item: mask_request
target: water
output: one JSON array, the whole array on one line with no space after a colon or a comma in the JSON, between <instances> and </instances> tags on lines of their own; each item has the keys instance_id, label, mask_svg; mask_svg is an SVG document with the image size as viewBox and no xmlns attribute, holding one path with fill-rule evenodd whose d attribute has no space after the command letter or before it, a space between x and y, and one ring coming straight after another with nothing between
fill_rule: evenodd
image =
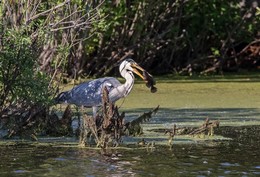
<instances>
[{"instance_id":1,"label":"water","mask_svg":"<svg viewBox=\"0 0 260 177\"><path fill-rule=\"evenodd\" d=\"M182 126L197 126L201 124L207 117L211 120L219 120L223 126L231 126L256 125L256 124L260 125L260 108L182 108L174 109L164 108L160 108L157 114L153 116L149 123L154 125L158 124L159 125L176 124ZM133 110L128 110L126 114L126 120L129 121L136 118L136 117L144 112L148 112L152 109L137 109Z\"/></svg>"},{"instance_id":2,"label":"water","mask_svg":"<svg viewBox=\"0 0 260 177\"><path fill-rule=\"evenodd\" d=\"M144 136L146 141L153 140L157 143L154 149L129 144L128 149L115 149L104 152L102 150L82 148L77 147L77 139L65 137L55 138L50 138L46 137L40 138L38 143L27 141L16 140L8 141L2 141L0 147L0 176L84 176L88 177L111 176L165 176L194 176L198 177L209 176L243 176L243 177L260 175L260 126L251 126L259 123L259 109L232 109L228 108L216 109L162 109L147 123L143 126L150 130ZM158 142L167 142L167 136L162 134L159 136L152 131L150 131L158 128L169 128L175 123L179 126L194 126L201 125L207 116L212 120L220 120L221 129L215 130L216 134L232 139L226 139L220 140L215 138L201 141L189 139L188 141L178 136L174 139L174 144L172 150L166 145L158 145ZM128 121L134 118L145 111L149 111L149 109L142 109L127 112L126 117ZM241 126L230 126L234 124L238 124ZM135 140L141 139L143 137L137 137Z\"/></svg>"},{"instance_id":3,"label":"water","mask_svg":"<svg viewBox=\"0 0 260 177\"><path fill-rule=\"evenodd\" d=\"M144 127L148 128L151 132L146 132L145 141L154 140L156 144L154 149L129 144L128 149L115 149L104 152L102 150L82 148L77 147L77 140L74 138L63 137L57 138L49 138L47 137L39 138L39 142L23 141L19 140L3 141L0 146L0 176L84 176L88 177L109 176L194 176L198 177L207 176L255 176L260 175L260 126L251 126L259 123L259 109L161 109ZM228 139L220 140L215 138L206 140L198 141L191 138L183 143L185 139L177 136L174 140L173 148L171 149L166 145L158 145L158 142L167 142L167 136L161 133L160 137L151 130L159 128L169 128L175 123L179 126L194 126L201 125L207 116L212 120L220 120L222 126L215 133L232 139ZM128 121L134 118L146 110L143 109L127 112L126 117ZM239 127L229 126L236 122L241 124ZM136 137L134 142L143 137Z\"/></svg>"},{"instance_id":4,"label":"water","mask_svg":"<svg viewBox=\"0 0 260 177\"><path fill-rule=\"evenodd\" d=\"M175 144L172 150L165 146L158 146L152 150L144 148L134 149L125 149L109 150L105 153L100 150L96 150L83 148L55 145L41 145L33 143L24 143L6 144L0 146L0 176L84 176L88 177L97 176L255 176L260 175L260 159L259 144L242 144L235 141L229 141L225 142L216 142L184 144Z\"/></svg>"},{"instance_id":5,"label":"water","mask_svg":"<svg viewBox=\"0 0 260 177\"><path fill-rule=\"evenodd\" d=\"M254 125L260 125L260 113L259 90L260 86L259 82L249 83L245 82L239 83L216 83L158 83L158 94L147 93L147 87L138 84L123 105L125 109L132 108L126 111L126 120L130 121L140 114L159 104L162 108L150 121L144 125L144 130L153 136L149 138L156 141L155 149L133 146L127 149L116 149L105 152L94 149L78 148L76 139L63 137L54 139L39 138L39 143L34 143L30 141L13 140L10 142L5 142L1 141L0 148L0 176L84 176L88 177L111 176L160 176L164 177L171 176L194 176L198 177L209 176L240 176L247 177L260 175L260 126L251 126ZM189 140L176 136L172 150L166 145L158 145L160 141L167 142L167 136L162 133L159 135L150 130L161 128L169 128L176 123L178 127L185 126L200 126L207 117L211 120L220 120L220 129L215 131L216 134L233 139L213 139L198 141L191 138ZM149 139L145 134L145 140Z\"/></svg>"}]
</instances>

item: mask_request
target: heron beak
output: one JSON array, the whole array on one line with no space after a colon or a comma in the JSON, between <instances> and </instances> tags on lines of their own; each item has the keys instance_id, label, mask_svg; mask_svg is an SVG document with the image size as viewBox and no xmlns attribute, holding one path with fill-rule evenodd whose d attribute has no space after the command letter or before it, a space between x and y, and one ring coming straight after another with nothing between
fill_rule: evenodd
<instances>
[{"instance_id":1,"label":"heron beak","mask_svg":"<svg viewBox=\"0 0 260 177\"><path fill-rule=\"evenodd\" d=\"M143 79L144 81L145 79L144 77L143 74L140 73L139 70L143 72L144 71L146 71L136 63L132 63L131 66L133 68L133 72Z\"/></svg>"}]
</instances>

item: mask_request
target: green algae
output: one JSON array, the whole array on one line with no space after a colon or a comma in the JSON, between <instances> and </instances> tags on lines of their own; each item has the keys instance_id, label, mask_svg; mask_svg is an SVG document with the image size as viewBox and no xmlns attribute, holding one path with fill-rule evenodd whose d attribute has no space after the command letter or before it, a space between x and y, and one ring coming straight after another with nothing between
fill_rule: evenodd
<instances>
[{"instance_id":1,"label":"green algae","mask_svg":"<svg viewBox=\"0 0 260 177\"><path fill-rule=\"evenodd\" d=\"M167 136L162 134L153 134L153 130L165 128L168 128L174 124L180 127L199 127L207 117L213 120L220 120L220 126L237 126L260 125L260 77L258 73L253 73L253 74L218 76L195 76L191 77L177 76L170 75L156 78L158 91L152 94L142 81L137 79L132 91L127 97L120 100L116 103L119 107L119 111L126 111L126 120L131 120L150 109L160 105L160 108L158 114L152 118L152 123L147 123L143 124L144 134L141 138L144 137L148 139L158 139L163 140L157 144L167 144ZM191 142L195 141L195 137L183 137L177 136L175 142ZM141 139L138 137L130 140L130 141L135 143ZM212 139L225 139L225 137L219 136L221 137L216 136ZM65 90L71 89L72 85L66 85ZM91 113L92 109L89 109L89 113Z\"/></svg>"},{"instance_id":2,"label":"green algae","mask_svg":"<svg viewBox=\"0 0 260 177\"><path fill-rule=\"evenodd\" d=\"M179 78L176 80L157 78L157 93L150 93L142 81L138 80L135 85L131 94L124 100L117 102L120 107L120 111L126 111L126 121L134 119L139 115L160 105L158 113L148 122L142 124L144 134L136 137L124 137L122 146L115 148L110 148L104 152L94 147L79 147L77 139L69 137L39 137L37 142L18 140L0 141L1 167L0 176L252 176L259 175L259 141L260 127L251 125L260 125L260 95L259 91L260 85L256 77L249 79L237 77L235 81L230 79L214 78L210 80L197 79L189 80ZM174 137L172 148L168 144L168 135L154 130L170 128L175 124L179 127L200 127L207 117L211 120L220 120L220 128L216 130L214 136L201 138L183 135ZM146 141L146 145L137 144L142 140ZM154 147L146 146L154 141Z\"/></svg>"}]
</instances>

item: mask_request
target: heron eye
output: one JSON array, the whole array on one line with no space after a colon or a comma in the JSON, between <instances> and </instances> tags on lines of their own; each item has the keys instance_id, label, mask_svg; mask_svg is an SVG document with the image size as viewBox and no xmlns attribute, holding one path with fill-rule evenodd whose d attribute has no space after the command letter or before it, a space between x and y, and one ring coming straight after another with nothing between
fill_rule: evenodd
<instances>
[{"instance_id":1,"label":"heron eye","mask_svg":"<svg viewBox=\"0 0 260 177\"><path fill-rule=\"evenodd\" d=\"M130 72L132 70L126 69L127 72Z\"/></svg>"}]
</instances>

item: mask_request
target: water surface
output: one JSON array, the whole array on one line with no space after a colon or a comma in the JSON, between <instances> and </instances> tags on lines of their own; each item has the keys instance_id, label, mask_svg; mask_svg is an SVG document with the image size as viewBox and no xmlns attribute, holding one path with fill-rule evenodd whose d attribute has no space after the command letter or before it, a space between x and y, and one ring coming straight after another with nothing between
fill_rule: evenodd
<instances>
[{"instance_id":1,"label":"water surface","mask_svg":"<svg viewBox=\"0 0 260 177\"><path fill-rule=\"evenodd\" d=\"M0 166L0 176L253 176L260 175L260 159L259 144L242 144L232 140L225 142L213 142L185 144L175 144L171 150L165 146L158 146L154 149L140 148L109 150L105 153L100 150L87 149L83 148L55 145L41 145L26 143L18 143L0 146L0 153L1 157Z\"/></svg>"},{"instance_id":2,"label":"water surface","mask_svg":"<svg viewBox=\"0 0 260 177\"><path fill-rule=\"evenodd\" d=\"M143 124L145 134L139 137L124 139L125 145L132 141L131 145L127 145L127 149L110 149L105 152L97 149L81 148L77 147L77 139L68 137L52 138L45 137L39 138L39 142L35 142L21 140L1 141L0 148L0 176L84 176L88 177L105 176L213 176L255 176L260 175L260 127L251 125L260 125L260 83L246 79L240 82L192 82L194 81L186 82L159 81L157 87L159 91L155 94L150 93L143 83L135 85L134 89L127 99L118 103L122 110L126 111L126 121L130 121L139 115L159 105L162 107L159 111L150 121ZM175 137L172 150L167 145L168 136L161 133L159 134L152 130L160 128L171 128L175 123L178 127L189 126L200 126L206 118L220 121L220 129L216 130L216 134L215 138L207 138L203 140L190 137L183 137L179 136ZM143 137L147 141L155 141L155 148L140 147L135 143Z\"/></svg>"}]
</instances>

